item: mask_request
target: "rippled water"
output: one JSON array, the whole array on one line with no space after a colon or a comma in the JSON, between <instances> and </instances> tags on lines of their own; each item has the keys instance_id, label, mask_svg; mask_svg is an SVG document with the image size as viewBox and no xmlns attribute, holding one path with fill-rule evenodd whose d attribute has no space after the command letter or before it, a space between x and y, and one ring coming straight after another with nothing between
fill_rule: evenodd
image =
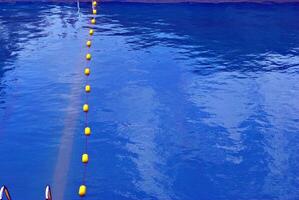
<instances>
[{"instance_id":1,"label":"rippled water","mask_svg":"<svg viewBox=\"0 0 299 200\"><path fill-rule=\"evenodd\" d=\"M193 200L299 200L299 4L264 5L246 4L196 5L187 4L167 5L119 4L102 4L92 47L91 77L90 118L94 132L90 140L90 162L87 181L88 191L87 199L128 199ZM89 4L82 4L80 16L75 4L2 4L0 8L0 148L1 157L0 184L8 185L14 199L42 199L44 186L49 183L54 186L53 190L54 196L66 199L77 199L77 187L81 182L83 170L80 160L84 142L82 134L84 118L81 111L83 100L85 43L88 30ZM58 154L62 159L58 164Z\"/></svg>"}]
</instances>

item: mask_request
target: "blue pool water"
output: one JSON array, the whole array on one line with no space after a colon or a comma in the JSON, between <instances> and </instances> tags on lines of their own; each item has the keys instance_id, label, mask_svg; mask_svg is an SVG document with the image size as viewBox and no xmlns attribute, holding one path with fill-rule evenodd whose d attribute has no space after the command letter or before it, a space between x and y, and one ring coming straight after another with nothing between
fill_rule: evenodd
<instances>
[{"instance_id":1,"label":"blue pool water","mask_svg":"<svg viewBox=\"0 0 299 200\"><path fill-rule=\"evenodd\" d=\"M85 199L138 200L299 200L299 4L264 5L248 4L195 5L189 4L165 5L137 4L114 4L101 5L93 40L90 83L92 87L90 99L90 120L93 131L89 144L90 160L87 176L88 194ZM0 8L0 150L1 157L0 183L8 186L14 199L42 199L45 184L52 184L55 199L78 199L77 191L82 179L83 169L80 159L84 144L83 130L84 116L80 108L84 102L84 57L86 52L85 43L88 31L89 4L81 4L81 14L77 13L76 4L2 4Z\"/></svg>"}]
</instances>

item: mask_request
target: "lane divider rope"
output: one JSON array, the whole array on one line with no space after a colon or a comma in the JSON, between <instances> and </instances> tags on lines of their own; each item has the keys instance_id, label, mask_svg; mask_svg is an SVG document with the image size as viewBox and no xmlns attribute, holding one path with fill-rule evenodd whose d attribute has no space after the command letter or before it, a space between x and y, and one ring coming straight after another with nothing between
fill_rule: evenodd
<instances>
[{"instance_id":1,"label":"lane divider rope","mask_svg":"<svg viewBox=\"0 0 299 200\"><path fill-rule=\"evenodd\" d=\"M81 157L81 162L82 162L84 166L83 177L81 185L80 185L78 193L80 197L84 197L86 195L87 191L86 180L87 170L87 166L89 161L88 146L88 138L91 134L91 128L89 127L88 118L89 107L88 100L89 93L91 92L91 87L89 83L89 79L88 78L91 72L90 67L90 62L92 58L90 51L90 50L92 43L91 37L93 36L94 32L93 26L97 23L96 22L97 8L96 10L97 4L98 4L96 0L92 0L92 15L93 15L90 21L92 28L89 29L89 37L86 43L86 45L88 49L86 56L86 66L84 70L84 75L86 76L85 93L85 103L84 103L82 108L85 115L84 131L85 139L84 151Z\"/></svg>"}]
</instances>

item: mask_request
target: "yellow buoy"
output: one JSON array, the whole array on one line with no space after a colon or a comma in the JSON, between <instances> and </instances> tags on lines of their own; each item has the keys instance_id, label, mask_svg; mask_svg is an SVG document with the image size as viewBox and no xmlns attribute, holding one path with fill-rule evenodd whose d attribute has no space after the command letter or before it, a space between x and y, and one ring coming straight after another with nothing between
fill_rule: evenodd
<instances>
[{"instance_id":1,"label":"yellow buoy","mask_svg":"<svg viewBox=\"0 0 299 200\"><path fill-rule=\"evenodd\" d=\"M88 163L89 159L88 154L83 154L82 157L82 163Z\"/></svg>"},{"instance_id":2,"label":"yellow buoy","mask_svg":"<svg viewBox=\"0 0 299 200\"><path fill-rule=\"evenodd\" d=\"M84 132L86 136L89 136L91 134L91 130L90 127L85 127L85 131Z\"/></svg>"},{"instance_id":3,"label":"yellow buoy","mask_svg":"<svg viewBox=\"0 0 299 200\"><path fill-rule=\"evenodd\" d=\"M97 6L97 2L95 1L93 1L93 6Z\"/></svg>"},{"instance_id":4,"label":"yellow buoy","mask_svg":"<svg viewBox=\"0 0 299 200\"><path fill-rule=\"evenodd\" d=\"M88 112L89 111L89 107L88 104L84 104L83 106L83 110L84 112Z\"/></svg>"},{"instance_id":5,"label":"yellow buoy","mask_svg":"<svg viewBox=\"0 0 299 200\"><path fill-rule=\"evenodd\" d=\"M87 60L91 60L91 54L89 52L87 55L86 53L86 58Z\"/></svg>"},{"instance_id":6,"label":"yellow buoy","mask_svg":"<svg viewBox=\"0 0 299 200\"><path fill-rule=\"evenodd\" d=\"M93 14L96 15L97 14L97 10L95 9L93 9Z\"/></svg>"},{"instance_id":7,"label":"yellow buoy","mask_svg":"<svg viewBox=\"0 0 299 200\"><path fill-rule=\"evenodd\" d=\"M81 185L79 188L79 190L78 194L82 197L86 195L86 186L85 185Z\"/></svg>"},{"instance_id":8,"label":"yellow buoy","mask_svg":"<svg viewBox=\"0 0 299 200\"><path fill-rule=\"evenodd\" d=\"M90 47L91 45L91 41L89 39L86 43L87 47Z\"/></svg>"},{"instance_id":9,"label":"yellow buoy","mask_svg":"<svg viewBox=\"0 0 299 200\"><path fill-rule=\"evenodd\" d=\"M90 68L86 67L88 68L85 68L84 73L86 76L90 75Z\"/></svg>"},{"instance_id":10,"label":"yellow buoy","mask_svg":"<svg viewBox=\"0 0 299 200\"><path fill-rule=\"evenodd\" d=\"M94 34L94 30L92 29L89 30L89 35L93 35Z\"/></svg>"},{"instance_id":11,"label":"yellow buoy","mask_svg":"<svg viewBox=\"0 0 299 200\"><path fill-rule=\"evenodd\" d=\"M86 85L85 88L86 93L88 93L92 90L91 89L90 85Z\"/></svg>"},{"instance_id":12,"label":"yellow buoy","mask_svg":"<svg viewBox=\"0 0 299 200\"><path fill-rule=\"evenodd\" d=\"M92 20L91 18L91 23L94 24L96 23L96 21L94 17Z\"/></svg>"}]
</instances>

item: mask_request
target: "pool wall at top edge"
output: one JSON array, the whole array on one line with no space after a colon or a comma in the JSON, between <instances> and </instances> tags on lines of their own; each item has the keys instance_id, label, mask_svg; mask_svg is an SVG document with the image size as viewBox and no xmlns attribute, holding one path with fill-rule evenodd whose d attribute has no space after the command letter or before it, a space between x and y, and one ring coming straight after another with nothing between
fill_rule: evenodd
<instances>
[{"instance_id":1,"label":"pool wall at top edge","mask_svg":"<svg viewBox=\"0 0 299 200\"><path fill-rule=\"evenodd\" d=\"M299 3L299 0L100 0L103 2L122 2L148 3ZM0 0L0 4L2 2L77 2L77 0ZM91 0L80 0L80 2L88 2Z\"/></svg>"}]
</instances>

